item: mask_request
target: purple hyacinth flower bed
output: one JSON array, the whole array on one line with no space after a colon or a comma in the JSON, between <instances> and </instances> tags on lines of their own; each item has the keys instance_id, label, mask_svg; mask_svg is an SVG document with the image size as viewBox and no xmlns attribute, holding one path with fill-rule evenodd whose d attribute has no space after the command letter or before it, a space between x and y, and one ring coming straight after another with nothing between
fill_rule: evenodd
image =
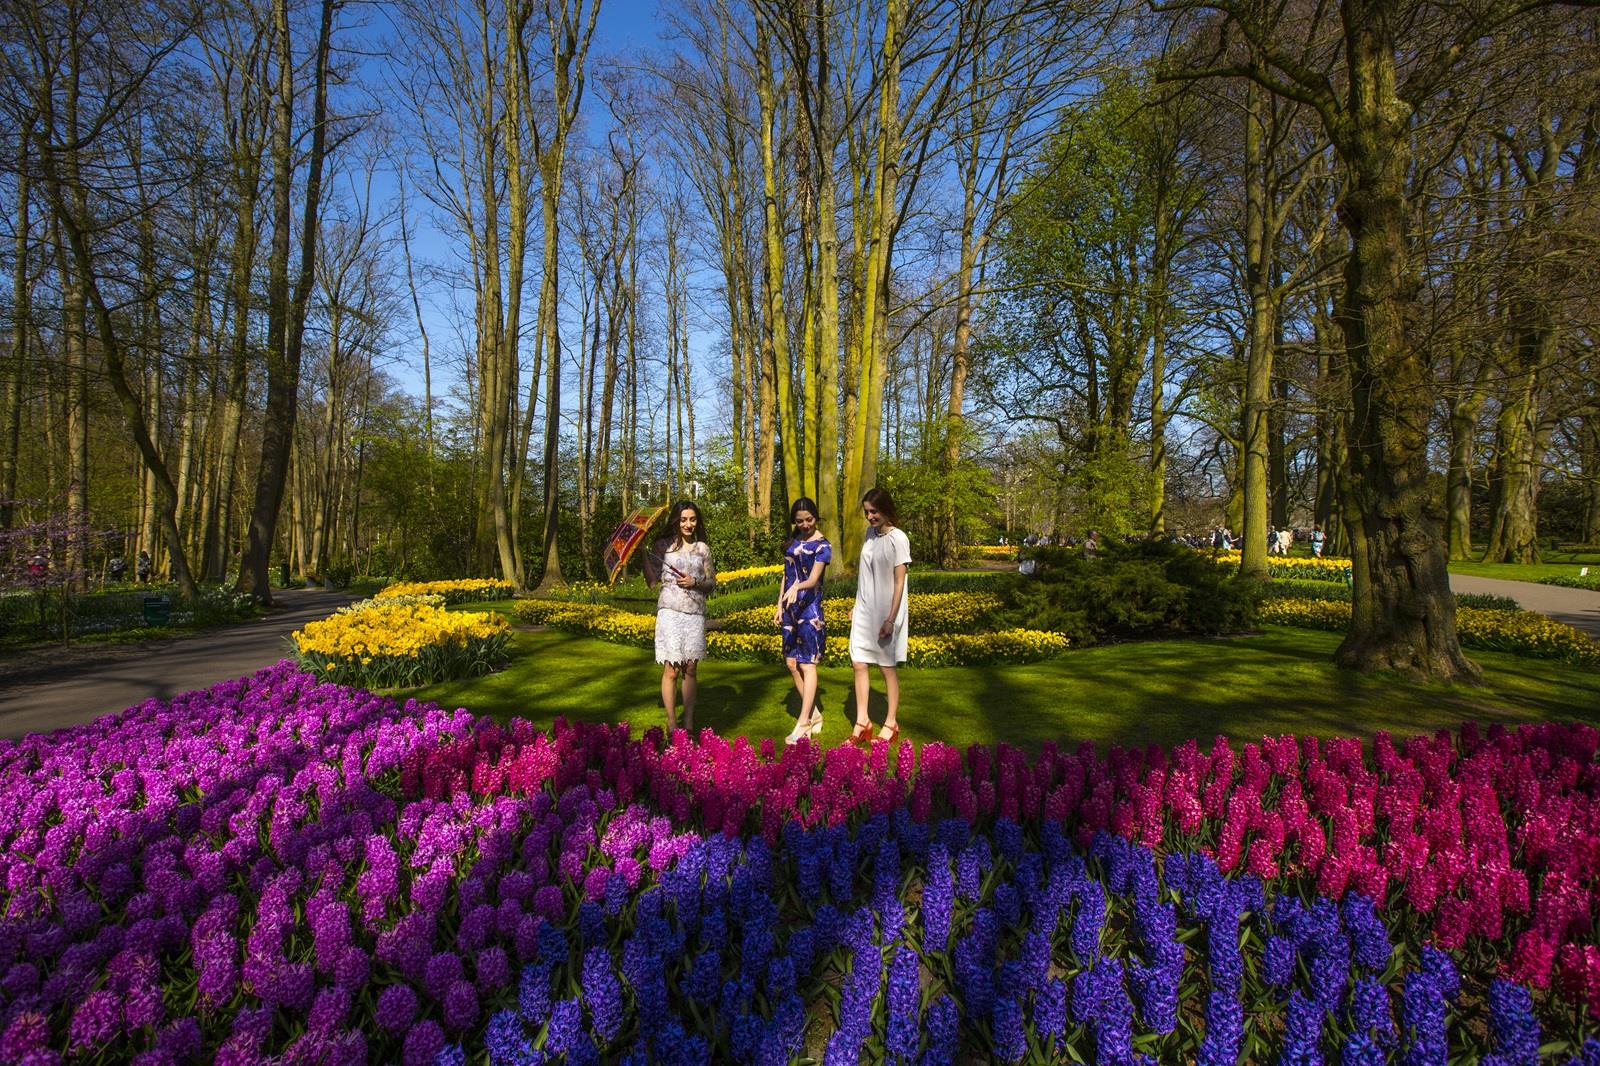
<instances>
[{"instance_id":1,"label":"purple hyacinth flower bed","mask_svg":"<svg viewBox=\"0 0 1600 1066\"><path fill-rule=\"evenodd\" d=\"M1019 1063L1600 1063L1596 889L1600 881L1599 743L1580 726L1479 731L1362 748L1284 738L1255 745L1126 752L997 749L796 747L561 722L547 732L332 685L287 665L47 736L0 745L0 1063L702 1063Z\"/></svg>"}]
</instances>

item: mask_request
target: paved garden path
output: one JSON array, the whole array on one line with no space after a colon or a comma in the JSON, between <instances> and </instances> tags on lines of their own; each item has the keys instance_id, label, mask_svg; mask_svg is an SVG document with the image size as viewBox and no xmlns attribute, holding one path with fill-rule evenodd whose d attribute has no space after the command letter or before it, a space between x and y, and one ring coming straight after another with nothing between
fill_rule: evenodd
<instances>
[{"instance_id":1,"label":"paved garden path","mask_svg":"<svg viewBox=\"0 0 1600 1066\"><path fill-rule=\"evenodd\" d=\"M1539 612L1600 639L1600 592L1527 582L1451 574L1450 581L1453 591L1460 593L1484 593L1510 597L1525 609Z\"/></svg>"},{"instance_id":2,"label":"paved garden path","mask_svg":"<svg viewBox=\"0 0 1600 1066\"><path fill-rule=\"evenodd\" d=\"M276 608L261 618L193 635L122 645L87 645L49 646L0 659L0 739L87 722L151 698L165 698L251 673L285 657L287 636L306 622L327 616L354 598L346 592L303 589L275 591Z\"/></svg>"}]
</instances>

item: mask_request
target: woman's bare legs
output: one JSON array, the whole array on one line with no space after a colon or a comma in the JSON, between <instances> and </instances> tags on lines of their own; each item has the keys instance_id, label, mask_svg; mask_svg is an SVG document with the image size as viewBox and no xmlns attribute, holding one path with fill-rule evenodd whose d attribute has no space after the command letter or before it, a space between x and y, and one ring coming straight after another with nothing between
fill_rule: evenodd
<instances>
[{"instance_id":1,"label":"woman's bare legs","mask_svg":"<svg viewBox=\"0 0 1600 1066\"><path fill-rule=\"evenodd\" d=\"M870 692L870 683L869 664L861 662L853 662L855 703L856 707L856 726L870 728L871 723L868 711Z\"/></svg>"},{"instance_id":2,"label":"woman's bare legs","mask_svg":"<svg viewBox=\"0 0 1600 1066\"><path fill-rule=\"evenodd\" d=\"M661 686L661 699L666 712L667 723L669 734L677 729L676 702L678 667L671 663L665 663L663 667Z\"/></svg>"},{"instance_id":3,"label":"woman's bare legs","mask_svg":"<svg viewBox=\"0 0 1600 1066\"><path fill-rule=\"evenodd\" d=\"M694 730L694 713L697 689L697 661L688 661L682 668L682 696L684 728L692 734Z\"/></svg>"},{"instance_id":4,"label":"woman's bare legs","mask_svg":"<svg viewBox=\"0 0 1600 1066\"><path fill-rule=\"evenodd\" d=\"M821 718L816 709L816 696L818 684L817 665L812 663L797 664L801 676L800 691L802 702L800 717L801 724L810 724L814 717Z\"/></svg>"},{"instance_id":5,"label":"woman's bare legs","mask_svg":"<svg viewBox=\"0 0 1600 1066\"><path fill-rule=\"evenodd\" d=\"M897 729L897 713L899 698L899 689L897 668L892 666L879 667L885 679L887 710L884 729Z\"/></svg>"},{"instance_id":6,"label":"woman's bare legs","mask_svg":"<svg viewBox=\"0 0 1600 1066\"><path fill-rule=\"evenodd\" d=\"M805 698L805 688L803 674L799 663L792 657L785 658L785 664L789 672L796 691L800 696L802 701L800 714L797 720L797 725L804 727L808 722L807 702Z\"/></svg>"}]
</instances>

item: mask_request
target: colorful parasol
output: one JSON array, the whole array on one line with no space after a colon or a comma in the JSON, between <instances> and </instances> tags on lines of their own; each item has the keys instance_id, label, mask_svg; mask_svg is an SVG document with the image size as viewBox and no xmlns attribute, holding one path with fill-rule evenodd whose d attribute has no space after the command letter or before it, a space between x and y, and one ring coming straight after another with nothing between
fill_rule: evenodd
<instances>
[{"instance_id":1,"label":"colorful parasol","mask_svg":"<svg viewBox=\"0 0 1600 1066\"><path fill-rule=\"evenodd\" d=\"M653 507L638 509L621 523L613 532L608 541L604 557L609 582L614 584L630 558L650 529L667 509L667 504Z\"/></svg>"}]
</instances>

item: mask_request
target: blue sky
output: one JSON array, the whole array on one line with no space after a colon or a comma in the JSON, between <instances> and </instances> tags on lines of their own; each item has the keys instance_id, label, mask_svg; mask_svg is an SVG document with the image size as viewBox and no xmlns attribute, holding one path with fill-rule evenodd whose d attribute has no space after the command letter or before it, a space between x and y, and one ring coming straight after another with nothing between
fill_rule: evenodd
<instances>
[{"instance_id":1,"label":"blue sky","mask_svg":"<svg viewBox=\"0 0 1600 1066\"><path fill-rule=\"evenodd\" d=\"M423 316L428 328L434 361L433 384L436 401L454 380L440 365L448 352L461 350L460 330L447 310L451 294L437 284L426 284L421 275L427 263L451 263L459 259L459 237L441 232L427 216L428 206L414 187L408 193L408 212L413 233L412 252L423 294ZM658 0L602 0L590 60L648 50L659 46ZM394 325L384 367L408 391L419 397L423 394L421 343L402 274L396 278L404 306ZM345 45L357 49L371 48L373 55L362 65L374 84L383 80L381 42L393 36L392 24L381 16L372 19L366 33L346 34ZM373 179L377 211L392 209L398 192L394 174L384 174ZM537 242L530 256L530 273L525 296L525 317L531 325L537 291ZM596 121L600 102L591 90L583 100L587 121ZM703 351L710 343L711 337L691 336L691 344ZM392 257L395 271L403 271L403 260L397 246ZM575 338L563 332L569 351ZM535 243L540 239L537 228L530 236Z\"/></svg>"}]
</instances>

